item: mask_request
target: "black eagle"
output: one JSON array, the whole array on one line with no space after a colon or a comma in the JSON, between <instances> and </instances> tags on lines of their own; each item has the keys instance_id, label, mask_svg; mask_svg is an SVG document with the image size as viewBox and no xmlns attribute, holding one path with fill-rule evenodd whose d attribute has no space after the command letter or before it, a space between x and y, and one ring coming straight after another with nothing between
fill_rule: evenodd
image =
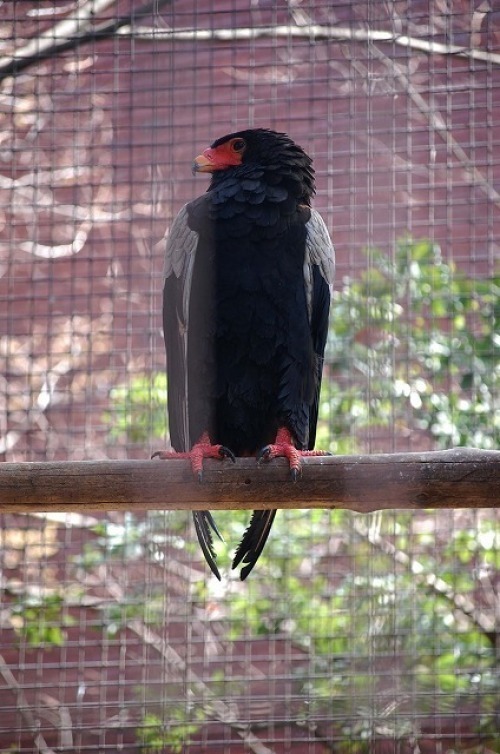
<instances>
[{"instance_id":1,"label":"black eagle","mask_svg":"<svg viewBox=\"0 0 500 754\"><path fill-rule=\"evenodd\" d=\"M162 458L189 456L195 473L201 478L203 459L255 455L260 461L280 456L288 457L293 480L300 470L301 455L322 454L314 449L323 359L328 328L330 293L334 270L334 250L322 217L310 205L316 189L311 158L285 134L261 128L235 132L218 139L194 161L193 170L212 174L208 192L183 207L172 223L166 244L163 318L168 380L168 408L171 442L175 452L161 451L155 454ZM265 545L276 511L255 511L234 557L233 568L242 563L241 579L248 577ZM193 512L198 540L212 572L219 578L212 532L220 535L210 511Z\"/></svg>"}]
</instances>

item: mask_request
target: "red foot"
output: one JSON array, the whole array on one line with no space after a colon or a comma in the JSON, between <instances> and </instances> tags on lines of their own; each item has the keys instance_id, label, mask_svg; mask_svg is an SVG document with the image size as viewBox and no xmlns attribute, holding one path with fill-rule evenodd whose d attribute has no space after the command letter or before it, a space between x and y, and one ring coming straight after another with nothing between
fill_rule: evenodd
<instances>
[{"instance_id":1,"label":"red foot","mask_svg":"<svg viewBox=\"0 0 500 754\"><path fill-rule=\"evenodd\" d=\"M274 443L268 445L261 449L257 456L258 463L270 460L277 457L283 457L288 458L292 480L295 481L301 472L301 461L302 457L313 456L323 456L330 455L329 451L313 450L299 450L293 445L291 433L287 428L280 428L278 432Z\"/></svg>"},{"instance_id":2,"label":"red foot","mask_svg":"<svg viewBox=\"0 0 500 754\"><path fill-rule=\"evenodd\" d=\"M151 458L158 457L163 460L185 458L189 459L194 473L201 482L203 473L203 459L208 458L222 459L229 458L235 463L235 457L231 450L220 444L212 444L206 431L193 446L189 452L163 451L158 451L153 454Z\"/></svg>"}]
</instances>

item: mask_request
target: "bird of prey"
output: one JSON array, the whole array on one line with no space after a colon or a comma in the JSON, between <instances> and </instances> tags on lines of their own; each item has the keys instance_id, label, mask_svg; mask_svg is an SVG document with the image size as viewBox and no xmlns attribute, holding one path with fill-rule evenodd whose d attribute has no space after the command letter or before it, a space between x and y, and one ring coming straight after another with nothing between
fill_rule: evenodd
<instances>
[{"instance_id":1,"label":"bird of prey","mask_svg":"<svg viewBox=\"0 0 500 754\"><path fill-rule=\"evenodd\" d=\"M313 163L304 150L285 134L257 127L222 136L194 160L193 171L212 175L207 192L184 206L174 220L167 238L164 271L163 320L167 362L169 427L173 451L156 452L160 458L189 457L194 472L201 479L204 458L231 458L254 455L259 462L282 456L288 459L292 480L297 479L303 455L324 455L314 449L320 387L334 268L334 250L323 219L310 205L315 191ZM233 568L242 563L241 579L248 577L264 547L277 511L254 511L234 557ZM211 571L220 579L213 543L213 534L220 535L210 511L193 512L198 539Z\"/></svg>"}]
</instances>

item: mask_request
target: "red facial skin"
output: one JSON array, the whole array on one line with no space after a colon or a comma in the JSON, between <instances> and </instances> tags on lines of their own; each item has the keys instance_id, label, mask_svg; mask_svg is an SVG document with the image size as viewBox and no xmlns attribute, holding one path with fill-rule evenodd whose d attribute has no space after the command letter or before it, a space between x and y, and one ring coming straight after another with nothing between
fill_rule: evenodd
<instances>
[{"instance_id":1,"label":"red facial skin","mask_svg":"<svg viewBox=\"0 0 500 754\"><path fill-rule=\"evenodd\" d=\"M210 173L230 167L241 165L244 148L238 149L234 146L243 141L240 139L232 139L214 148L208 148L200 155L195 158L193 168L194 172L206 172Z\"/></svg>"}]
</instances>

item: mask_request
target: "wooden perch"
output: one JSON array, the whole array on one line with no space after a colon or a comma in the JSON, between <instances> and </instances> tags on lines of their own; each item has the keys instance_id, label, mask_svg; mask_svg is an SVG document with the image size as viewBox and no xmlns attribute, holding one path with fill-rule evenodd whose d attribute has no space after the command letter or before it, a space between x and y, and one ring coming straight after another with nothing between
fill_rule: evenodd
<instances>
[{"instance_id":1,"label":"wooden perch","mask_svg":"<svg viewBox=\"0 0 500 754\"><path fill-rule=\"evenodd\" d=\"M192 509L343 508L364 512L386 509L455 508L500 507L500 451L461 448L438 452L384 454L365 456L313 457L304 459L302 476L294 485L290 480L286 462L281 459L258 466L253 458L206 462L203 483L196 482L187 460L8 463L0 464L0 512L73 511L77 510Z\"/></svg>"}]
</instances>

